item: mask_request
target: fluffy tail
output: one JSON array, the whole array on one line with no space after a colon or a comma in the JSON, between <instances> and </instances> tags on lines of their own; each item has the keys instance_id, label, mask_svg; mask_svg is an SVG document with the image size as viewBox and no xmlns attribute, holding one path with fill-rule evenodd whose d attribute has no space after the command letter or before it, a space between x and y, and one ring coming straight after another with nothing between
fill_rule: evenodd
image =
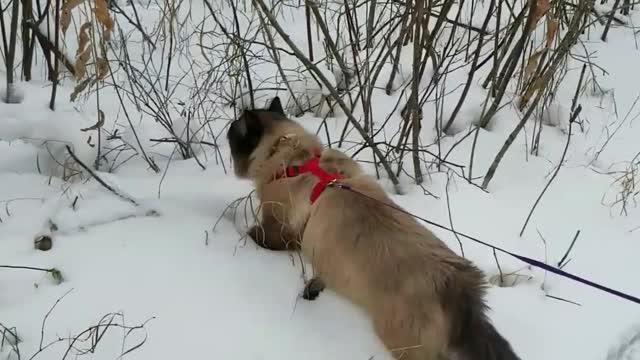
<instances>
[{"instance_id":1,"label":"fluffy tail","mask_svg":"<svg viewBox=\"0 0 640 360\"><path fill-rule=\"evenodd\" d=\"M463 279L458 281L457 289L450 287L448 299L442 299L449 301L447 305L453 324L450 342L451 350L466 360L521 360L516 354L509 343L497 330L490 321L486 314L488 307L484 301L485 290L483 284L483 274L472 265L466 265L459 274Z\"/></svg>"}]
</instances>

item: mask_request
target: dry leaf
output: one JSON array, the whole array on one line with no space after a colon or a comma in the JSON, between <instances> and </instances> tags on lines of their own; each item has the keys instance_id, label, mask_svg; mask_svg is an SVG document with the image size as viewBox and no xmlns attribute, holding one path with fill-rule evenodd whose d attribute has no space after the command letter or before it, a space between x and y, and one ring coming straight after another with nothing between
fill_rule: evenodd
<instances>
[{"instance_id":1,"label":"dry leaf","mask_svg":"<svg viewBox=\"0 0 640 360\"><path fill-rule=\"evenodd\" d=\"M106 59L104 58L98 58L96 62L96 75L98 80L102 80L108 75L109 71L109 65Z\"/></svg>"},{"instance_id":2,"label":"dry leaf","mask_svg":"<svg viewBox=\"0 0 640 360\"><path fill-rule=\"evenodd\" d=\"M558 28L558 21L554 19L548 19L547 24L546 43L544 47L549 48L552 43Z\"/></svg>"},{"instance_id":3,"label":"dry leaf","mask_svg":"<svg viewBox=\"0 0 640 360\"><path fill-rule=\"evenodd\" d=\"M103 37L102 35L103 44L106 43L110 42L111 38L111 31L109 28L107 31L103 31Z\"/></svg>"},{"instance_id":4,"label":"dry leaf","mask_svg":"<svg viewBox=\"0 0 640 360\"><path fill-rule=\"evenodd\" d=\"M533 20L532 25L533 25L537 24L540 19L545 15L550 8L550 0L532 0L537 2L533 13Z\"/></svg>"},{"instance_id":5,"label":"dry leaf","mask_svg":"<svg viewBox=\"0 0 640 360\"><path fill-rule=\"evenodd\" d=\"M536 91L544 90L545 84L542 80L542 78L538 78L534 83L532 86L532 89Z\"/></svg>"},{"instance_id":6,"label":"dry leaf","mask_svg":"<svg viewBox=\"0 0 640 360\"><path fill-rule=\"evenodd\" d=\"M63 34L65 34L70 24L71 16L71 10L86 0L69 0L65 1L61 9L60 22Z\"/></svg>"},{"instance_id":7,"label":"dry leaf","mask_svg":"<svg viewBox=\"0 0 640 360\"><path fill-rule=\"evenodd\" d=\"M92 52L90 47L86 47L88 48L81 54L77 57L76 58L76 62L74 67L76 72L76 80L81 80L79 79L85 78L84 77L86 73L86 64L89 60L91 58L91 54Z\"/></svg>"},{"instance_id":8,"label":"dry leaf","mask_svg":"<svg viewBox=\"0 0 640 360\"><path fill-rule=\"evenodd\" d=\"M525 93L521 98L519 102L519 108L521 111L525 107L529 100L535 93L537 91L543 88L544 84L541 78L539 78L529 87Z\"/></svg>"},{"instance_id":9,"label":"dry leaf","mask_svg":"<svg viewBox=\"0 0 640 360\"><path fill-rule=\"evenodd\" d=\"M542 51L537 51L539 52L534 53L528 60L526 65L524 71L525 78L529 78L531 76L538 66L539 61L541 54L542 56Z\"/></svg>"},{"instance_id":10,"label":"dry leaf","mask_svg":"<svg viewBox=\"0 0 640 360\"><path fill-rule=\"evenodd\" d=\"M87 47L90 42L90 37L88 33L91 29L91 23L89 22L85 22L81 27L79 32L78 35L78 48L76 52L76 57L78 57L81 53L85 52Z\"/></svg>"},{"instance_id":11,"label":"dry leaf","mask_svg":"<svg viewBox=\"0 0 640 360\"><path fill-rule=\"evenodd\" d=\"M74 67L76 74L76 80L79 80L85 77L86 71L84 63L82 63L78 61L74 66Z\"/></svg>"},{"instance_id":12,"label":"dry leaf","mask_svg":"<svg viewBox=\"0 0 640 360\"><path fill-rule=\"evenodd\" d=\"M75 101L78 95L91 83L92 83L92 79L91 77L84 80L75 87L74 90L70 96L70 100L71 102Z\"/></svg>"},{"instance_id":13,"label":"dry leaf","mask_svg":"<svg viewBox=\"0 0 640 360\"><path fill-rule=\"evenodd\" d=\"M104 35L105 41L110 41L110 35L113 29L113 21L110 16L106 0L94 0L95 6L93 10L97 20L103 27L107 31L104 31Z\"/></svg>"},{"instance_id":14,"label":"dry leaf","mask_svg":"<svg viewBox=\"0 0 640 360\"><path fill-rule=\"evenodd\" d=\"M90 127L81 129L81 131L86 132L86 131L95 130L101 128L104 124L105 120L105 116L103 111L99 109L98 110L98 119L97 123Z\"/></svg>"},{"instance_id":15,"label":"dry leaf","mask_svg":"<svg viewBox=\"0 0 640 360\"><path fill-rule=\"evenodd\" d=\"M71 17L69 8L65 8L66 2L61 11L60 18L60 24L63 36L67 33L66 32L70 24Z\"/></svg>"},{"instance_id":16,"label":"dry leaf","mask_svg":"<svg viewBox=\"0 0 640 360\"><path fill-rule=\"evenodd\" d=\"M91 54L90 37L88 33L91 29L91 23L86 21L81 27L78 36L78 41L79 45L76 54L76 61L74 67L76 71L76 79L78 80L83 78L86 72L86 64L90 58Z\"/></svg>"}]
</instances>

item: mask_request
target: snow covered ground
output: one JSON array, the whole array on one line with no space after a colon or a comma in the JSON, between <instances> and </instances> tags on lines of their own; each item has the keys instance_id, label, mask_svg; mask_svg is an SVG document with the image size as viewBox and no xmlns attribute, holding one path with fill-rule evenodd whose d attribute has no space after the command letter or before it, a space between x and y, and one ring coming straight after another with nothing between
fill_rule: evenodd
<instances>
[{"instance_id":1,"label":"snow covered ground","mask_svg":"<svg viewBox=\"0 0 640 360\"><path fill-rule=\"evenodd\" d=\"M373 332L365 314L329 290L312 303L301 299L302 280L300 259L296 255L265 251L243 237L251 204L235 201L251 192L251 183L233 178L224 131L229 119L211 121L219 148L202 147L195 159L181 160L172 144L149 141L169 135L134 105L128 109L142 144L161 171L156 174L139 155L115 166L104 165L97 174L120 193L135 200L135 204L118 197L93 180L64 181L56 162L69 161L64 144L71 144L80 160L91 166L98 152L96 131L81 132L96 122L95 104L68 102L74 83L68 80L61 86L55 113L48 110L49 83L35 81L18 83L25 100L20 104L0 104L0 264L60 270L64 279L60 284L48 273L36 270L0 268L0 325L17 330L21 358L62 359L73 337L77 339L68 358L97 347L82 357L111 360L132 349L125 357L135 359L381 359L392 359ZM560 161L567 139L568 112L582 64L570 62L566 83L557 93L559 115L548 121L560 126L544 126L538 157L528 153L533 123L529 124L511 147L486 193L458 176L441 172L430 173L422 186L434 195L430 196L406 177L401 178L404 192L393 199L413 213L462 232L518 253L557 265L577 233L581 231L564 270L639 297L640 211L632 201L623 215L613 202L622 190L610 171L623 169L640 150L640 104L634 104L640 94L640 56L630 28L613 28L606 43L601 42L598 34L583 38L587 49L607 73L598 73L598 82L610 95L581 95L583 131L575 124L565 162L538 206L522 238L518 234L532 206ZM528 266L498 253L501 270L509 280L517 279L515 286L489 288L490 317L524 360L640 359L640 351L621 346L635 335L640 324L640 306ZM483 175L520 117L511 104L500 111L489 129L480 131L475 152L474 175ZM135 144L113 88L104 88L99 95L109 131L119 128L122 137ZM461 114L457 134L442 140L443 154L464 136L484 93L476 83ZM465 254L492 278L499 274L492 250L462 239ZM382 123L400 96L387 97L382 90L373 105L376 124ZM467 166L473 135L453 150L447 161ZM325 141L322 119L310 113L296 119L313 132L318 131ZM335 141L347 119L342 115L327 118L327 130ZM43 234L53 237L53 248L47 252L34 249L34 240ZM304 33L292 30L304 22L283 16L295 40L304 43ZM426 115L422 134L425 144L434 141L433 122ZM456 251L461 251L457 239L448 231L432 229ZM16 359L7 330L0 356ZM139 8L142 22L157 16L158 8ZM259 63L254 71L270 77L274 69ZM95 336L77 335L102 321ZM446 80L455 85L464 81L464 71ZM391 193L390 181L380 180ZM110 142L102 137L103 152ZM640 20L636 14L629 18L630 23ZM398 108L391 120L398 122Z\"/></svg>"}]
</instances>

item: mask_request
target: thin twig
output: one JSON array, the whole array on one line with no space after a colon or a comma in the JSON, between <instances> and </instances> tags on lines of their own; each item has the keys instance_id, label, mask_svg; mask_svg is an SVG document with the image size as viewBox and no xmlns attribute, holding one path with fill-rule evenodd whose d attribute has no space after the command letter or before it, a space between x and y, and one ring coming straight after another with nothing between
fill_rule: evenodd
<instances>
[{"instance_id":1,"label":"thin twig","mask_svg":"<svg viewBox=\"0 0 640 360\"><path fill-rule=\"evenodd\" d=\"M0 265L0 268L15 269L32 270L36 271L40 271L49 273L55 270L53 268L49 269L36 267L24 266L4 265Z\"/></svg>"},{"instance_id":2,"label":"thin twig","mask_svg":"<svg viewBox=\"0 0 640 360\"><path fill-rule=\"evenodd\" d=\"M521 237L523 234L529 221L541 199L559 172L561 168L568 150L571 138L572 126L582 109L582 105L578 105L578 106L572 115L569 121L569 126L567 140L560 161L553 174L544 188L538 197L530 211L522 228L519 235Z\"/></svg>"},{"instance_id":3,"label":"thin twig","mask_svg":"<svg viewBox=\"0 0 640 360\"><path fill-rule=\"evenodd\" d=\"M357 120L341 98L330 82L319 68L309 60L293 42L284 30L266 5L263 0L252 0L262 11L264 15L268 18L270 23L295 54L295 55L309 70L313 71L326 88L337 102L340 107L347 116L348 120L372 149L374 153L380 160L390 180L396 188L396 192L399 192L399 181L388 163L384 159L384 155L374 143L367 133Z\"/></svg>"},{"instance_id":4,"label":"thin twig","mask_svg":"<svg viewBox=\"0 0 640 360\"><path fill-rule=\"evenodd\" d=\"M582 306L582 304L566 299L551 295L547 294L545 296L552 299L568 303L579 306Z\"/></svg>"},{"instance_id":5,"label":"thin twig","mask_svg":"<svg viewBox=\"0 0 640 360\"><path fill-rule=\"evenodd\" d=\"M572 250L579 236L581 231L579 230L578 229L569 247L559 262L558 262L557 266L561 269L569 262L565 262L565 261Z\"/></svg>"},{"instance_id":6,"label":"thin twig","mask_svg":"<svg viewBox=\"0 0 640 360\"><path fill-rule=\"evenodd\" d=\"M58 298L49 310L45 315L42 322L41 327L41 336L39 344L39 350L42 351L43 349L43 345L45 329L46 323L48 318L55 308L60 302L63 299L71 292L73 291L73 288L69 290L59 298Z\"/></svg>"},{"instance_id":7,"label":"thin twig","mask_svg":"<svg viewBox=\"0 0 640 360\"><path fill-rule=\"evenodd\" d=\"M499 271L500 281L500 285L503 285L504 283L504 277L503 272L498 259L496 250L497 249L493 248L493 255L497 266Z\"/></svg>"},{"instance_id":8,"label":"thin twig","mask_svg":"<svg viewBox=\"0 0 640 360\"><path fill-rule=\"evenodd\" d=\"M102 179L92 170L86 165L74 154L69 145L65 145L67 151L72 158L85 170L101 185L114 194L120 198L132 204L137 207L139 205L137 201L126 195L117 190L108 184Z\"/></svg>"},{"instance_id":9,"label":"thin twig","mask_svg":"<svg viewBox=\"0 0 640 360\"><path fill-rule=\"evenodd\" d=\"M588 0L581 0L578 9L574 14L568 31L558 46L553 59L549 64L546 71L540 77L541 88L545 88L555 73L560 63L564 60L581 33L581 24L589 8L589 4ZM494 176L504 156L520 132L522 130L543 96L544 91L538 91L536 96L521 120L510 134L491 164L482 182L482 187L486 189Z\"/></svg>"}]
</instances>

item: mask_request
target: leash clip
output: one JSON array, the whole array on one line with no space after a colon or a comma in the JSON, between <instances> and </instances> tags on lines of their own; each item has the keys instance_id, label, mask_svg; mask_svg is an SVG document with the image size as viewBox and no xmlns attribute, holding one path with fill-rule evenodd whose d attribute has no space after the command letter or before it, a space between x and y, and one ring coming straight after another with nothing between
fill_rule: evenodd
<instances>
[{"instance_id":1,"label":"leash clip","mask_svg":"<svg viewBox=\"0 0 640 360\"><path fill-rule=\"evenodd\" d=\"M346 184L339 182L339 179L333 179L326 185L332 187L336 187L342 189L350 190L352 188L347 184Z\"/></svg>"}]
</instances>

